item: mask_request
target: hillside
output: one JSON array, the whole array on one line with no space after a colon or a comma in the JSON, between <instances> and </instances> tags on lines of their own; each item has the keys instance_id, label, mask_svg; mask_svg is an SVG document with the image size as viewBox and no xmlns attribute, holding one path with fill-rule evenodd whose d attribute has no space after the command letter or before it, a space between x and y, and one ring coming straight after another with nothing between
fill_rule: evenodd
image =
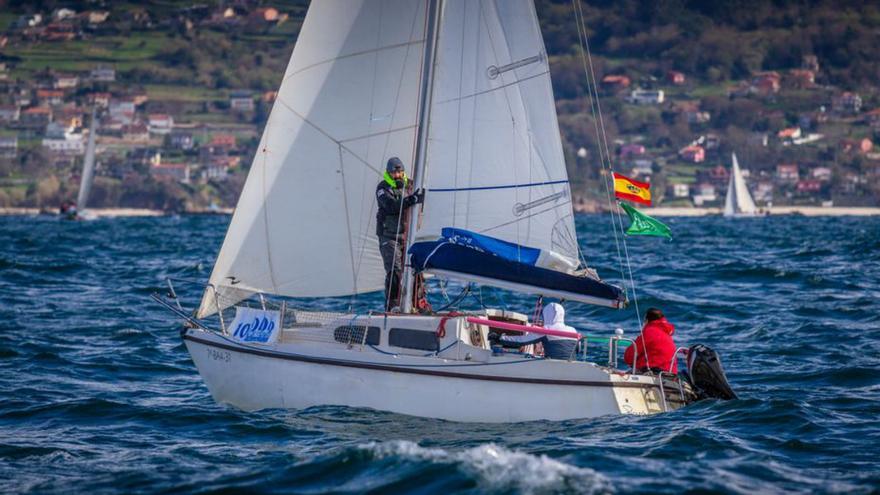
<instances>
[{"instance_id":1,"label":"hillside","mask_svg":"<svg viewBox=\"0 0 880 495\"><path fill-rule=\"evenodd\" d=\"M735 1L708 5L702 2L601 2L582 4L614 169L652 181L658 201L666 205L717 204L723 196L729 154L735 151L750 174L749 183L758 201L780 204L872 204L877 201L880 158L873 147L880 124L878 105L880 8L855 2L772 2ZM191 210L234 204L307 8L307 1L206 3L164 1L134 2L4 2L0 21L0 189L0 205L52 206L75 195L81 156L76 140L88 123L86 107L102 106L95 205ZM600 190L598 149L571 1L537 1L552 71L561 130L575 196L589 208Z\"/></svg>"}]
</instances>

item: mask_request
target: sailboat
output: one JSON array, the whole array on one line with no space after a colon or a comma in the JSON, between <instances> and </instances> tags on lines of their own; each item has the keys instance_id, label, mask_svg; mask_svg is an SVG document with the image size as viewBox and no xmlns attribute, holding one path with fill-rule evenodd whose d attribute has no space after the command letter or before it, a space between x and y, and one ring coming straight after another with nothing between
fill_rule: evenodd
<instances>
[{"instance_id":1,"label":"sailboat","mask_svg":"<svg viewBox=\"0 0 880 495\"><path fill-rule=\"evenodd\" d=\"M584 262L577 241L569 185L556 117L548 61L532 0L327 0L311 3L242 192L199 307L190 315L180 304L170 280L168 297L153 297L186 321L181 336L214 400L246 410L340 405L457 421L500 422L581 418L612 414L646 414L674 410L703 396L700 386L671 373L628 373L617 369L618 350L631 342L620 333L604 338L544 329L526 314L491 308L468 311L417 311L413 303L418 278L428 276L493 286L532 295L613 308L626 307L626 291L599 278ZM403 157L415 187L427 190L424 203L411 212L406 233L407 258L400 311L327 312L296 308L306 297L325 308L324 299L381 291L385 275L375 235L375 190L388 157ZM523 332L579 339L581 349L564 360L504 351L490 344L491 334ZM597 342L610 358L601 364L583 360L588 342Z\"/></svg>"},{"instance_id":2,"label":"sailboat","mask_svg":"<svg viewBox=\"0 0 880 495\"><path fill-rule=\"evenodd\" d=\"M86 208L94 179L95 165L97 124L96 111L93 107L91 115L91 119L89 133L81 178L76 203L73 205L62 205L61 213L65 218L73 220L90 220L95 218L95 215L89 212Z\"/></svg>"},{"instance_id":3,"label":"sailboat","mask_svg":"<svg viewBox=\"0 0 880 495\"><path fill-rule=\"evenodd\" d=\"M755 216L759 214L754 202L748 190L741 172L736 155L732 152L732 167L725 201L724 214L725 217L748 217Z\"/></svg>"}]
</instances>

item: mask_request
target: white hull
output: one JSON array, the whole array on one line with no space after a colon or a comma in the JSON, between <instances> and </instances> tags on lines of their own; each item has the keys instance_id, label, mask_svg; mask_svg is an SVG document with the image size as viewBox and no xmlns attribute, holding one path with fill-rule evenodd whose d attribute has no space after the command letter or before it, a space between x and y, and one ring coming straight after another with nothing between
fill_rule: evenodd
<instances>
[{"instance_id":1,"label":"white hull","mask_svg":"<svg viewBox=\"0 0 880 495\"><path fill-rule=\"evenodd\" d=\"M436 355L419 350L418 355L393 354L376 347L314 342L299 342L286 336L281 343L266 345L243 344L219 334L200 330L188 330L184 337L188 349L214 400L247 410L274 408L299 409L322 405L337 405L368 408L416 416L468 422L510 422L583 418L614 414L647 414L665 411L657 378L616 373L591 363L529 358L517 354L497 356L465 344ZM435 326L439 318L422 318ZM463 352L470 359L452 359ZM299 332L286 329L285 334ZM669 409L680 406L669 404Z\"/></svg>"}]
</instances>

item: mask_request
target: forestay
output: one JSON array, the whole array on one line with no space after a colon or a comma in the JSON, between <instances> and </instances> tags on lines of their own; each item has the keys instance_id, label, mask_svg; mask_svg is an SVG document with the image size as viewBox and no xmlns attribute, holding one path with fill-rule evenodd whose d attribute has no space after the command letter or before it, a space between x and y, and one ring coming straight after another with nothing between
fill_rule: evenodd
<instances>
[{"instance_id":1,"label":"forestay","mask_svg":"<svg viewBox=\"0 0 880 495\"><path fill-rule=\"evenodd\" d=\"M437 238L444 227L458 227L515 243L561 254L571 269L577 267L579 257L571 205L571 196L560 139L546 53L533 4L530 0L481 1L473 0L446 0L443 5L438 44L429 128L425 183L429 190L417 235L418 239Z\"/></svg>"},{"instance_id":2,"label":"forestay","mask_svg":"<svg viewBox=\"0 0 880 495\"><path fill-rule=\"evenodd\" d=\"M387 158L395 154L411 164L415 139L425 27L425 2L410 0L323 0L311 4L230 225L210 279L220 302L210 287L204 294L198 316L203 317L258 292L297 297L337 296L381 289L384 275L375 235L375 187Z\"/></svg>"}]
</instances>

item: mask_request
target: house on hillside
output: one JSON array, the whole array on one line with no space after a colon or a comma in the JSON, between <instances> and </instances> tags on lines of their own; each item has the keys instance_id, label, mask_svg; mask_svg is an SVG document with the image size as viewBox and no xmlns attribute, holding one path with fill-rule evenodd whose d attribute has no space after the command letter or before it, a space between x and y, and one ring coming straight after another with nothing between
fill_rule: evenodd
<instances>
[{"instance_id":1,"label":"house on hillside","mask_svg":"<svg viewBox=\"0 0 880 495\"><path fill-rule=\"evenodd\" d=\"M822 184L819 180L811 179L804 179L797 182L796 188L797 192L802 193L815 193L819 192L822 188Z\"/></svg>"},{"instance_id":2,"label":"house on hillside","mask_svg":"<svg viewBox=\"0 0 880 495\"><path fill-rule=\"evenodd\" d=\"M136 110L136 105L132 98L124 98L118 99L114 98L109 101L108 112L111 119L112 120L124 125L130 124L134 118Z\"/></svg>"},{"instance_id":3,"label":"house on hillside","mask_svg":"<svg viewBox=\"0 0 880 495\"><path fill-rule=\"evenodd\" d=\"M109 104L112 97L110 93L102 92L94 92L87 95L87 102L91 105L103 108L107 108Z\"/></svg>"},{"instance_id":4,"label":"house on hillside","mask_svg":"<svg viewBox=\"0 0 880 495\"><path fill-rule=\"evenodd\" d=\"M90 78L94 81L101 82L114 82L116 74L114 69L110 67L100 67L100 66L91 70L90 74Z\"/></svg>"},{"instance_id":5,"label":"house on hillside","mask_svg":"<svg viewBox=\"0 0 880 495\"><path fill-rule=\"evenodd\" d=\"M668 71L666 77L668 82L674 85L679 86L684 85L686 81L685 74L679 71L670 70L672 71Z\"/></svg>"},{"instance_id":6,"label":"house on hillside","mask_svg":"<svg viewBox=\"0 0 880 495\"><path fill-rule=\"evenodd\" d=\"M104 23L108 19L110 15L110 11L88 11L81 14L85 22L90 25L96 25Z\"/></svg>"},{"instance_id":7,"label":"house on hillside","mask_svg":"<svg viewBox=\"0 0 880 495\"><path fill-rule=\"evenodd\" d=\"M799 179L799 169L797 164L778 164L776 168L776 178L778 182L785 183L796 183Z\"/></svg>"},{"instance_id":8,"label":"house on hillside","mask_svg":"<svg viewBox=\"0 0 880 495\"><path fill-rule=\"evenodd\" d=\"M797 89L808 89L815 86L815 74L812 70L804 69L791 69L786 76L786 82L789 87Z\"/></svg>"},{"instance_id":9,"label":"house on hillside","mask_svg":"<svg viewBox=\"0 0 880 495\"><path fill-rule=\"evenodd\" d=\"M861 154L868 154L873 148L873 142L867 138L863 138L861 139L842 139L840 142L841 151L846 154L854 152Z\"/></svg>"},{"instance_id":10,"label":"house on hillside","mask_svg":"<svg viewBox=\"0 0 880 495\"><path fill-rule=\"evenodd\" d=\"M768 181L761 181L752 189L753 195L753 199L757 202L765 203L769 203L773 201L774 186L772 182Z\"/></svg>"},{"instance_id":11,"label":"house on hillside","mask_svg":"<svg viewBox=\"0 0 880 495\"><path fill-rule=\"evenodd\" d=\"M228 151L235 148L236 144L236 139L234 135L226 134L214 134L211 139L208 145L212 152L219 152Z\"/></svg>"},{"instance_id":12,"label":"house on hillside","mask_svg":"<svg viewBox=\"0 0 880 495\"><path fill-rule=\"evenodd\" d=\"M715 188L713 185L706 183L702 183L697 185L693 192L694 192L692 199L695 206L702 206L708 203L714 202L718 199Z\"/></svg>"},{"instance_id":13,"label":"house on hillside","mask_svg":"<svg viewBox=\"0 0 880 495\"><path fill-rule=\"evenodd\" d=\"M77 134L65 133L59 137L53 133L54 137L47 136L42 142L43 147L51 152L63 155L83 155L85 148L82 134Z\"/></svg>"},{"instance_id":14,"label":"house on hillside","mask_svg":"<svg viewBox=\"0 0 880 495\"><path fill-rule=\"evenodd\" d=\"M122 139L128 142L135 143L143 143L149 141L150 136L148 126L141 122L135 122L127 125L123 125L121 129L122 135Z\"/></svg>"},{"instance_id":15,"label":"house on hillside","mask_svg":"<svg viewBox=\"0 0 880 495\"><path fill-rule=\"evenodd\" d=\"M174 125L174 121L172 116L167 114L150 114L148 117L149 134L163 135L170 134Z\"/></svg>"},{"instance_id":16,"label":"house on hillside","mask_svg":"<svg viewBox=\"0 0 880 495\"><path fill-rule=\"evenodd\" d=\"M857 93L849 92L845 92L832 98L832 109L837 112L847 114L852 114L857 113L861 110L862 104L862 99Z\"/></svg>"},{"instance_id":17,"label":"house on hillside","mask_svg":"<svg viewBox=\"0 0 880 495\"><path fill-rule=\"evenodd\" d=\"M56 89L72 89L77 87L79 83L79 77L75 75L71 74L55 74L53 82L53 87Z\"/></svg>"},{"instance_id":18,"label":"house on hillside","mask_svg":"<svg viewBox=\"0 0 880 495\"><path fill-rule=\"evenodd\" d=\"M37 104L44 106L53 106L62 104L64 99L64 91L60 90L42 89L37 89L36 94Z\"/></svg>"},{"instance_id":19,"label":"house on hillside","mask_svg":"<svg viewBox=\"0 0 880 495\"><path fill-rule=\"evenodd\" d=\"M763 72L754 75L751 81L750 92L765 96L778 93L780 89L780 85L781 77L778 72L772 71L768 72Z\"/></svg>"},{"instance_id":20,"label":"house on hillside","mask_svg":"<svg viewBox=\"0 0 880 495\"><path fill-rule=\"evenodd\" d=\"M827 167L815 167L810 171L810 176L814 179L825 182L830 182L832 178L832 170Z\"/></svg>"},{"instance_id":21,"label":"house on hillside","mask_svg":"<svg viewBox=\"0 0 880 495\"><path fill-rule=\"evenodd\" d=\"M631 82L630 78L624 75L607 75L602 78L601 84L602 88L608 91L615 92L626 89L630 86Z\"/></svg>"},{"instance_id":22,"label":"house on hillside","mask_svg":"<svg viewBox=\"0 0 880 495\"><path fill-rule=\"evenodd\" d=\"M17 156L18 144L18 140L17 136L0 136L0 158L14 158Z\"/></svg>"},{"instance_id":23,"label":"house on hillside","mask_svg":"<svg viewBox=\"0 0 880 495\"><path fill-rule=\"evenodd\" d=\"M801 129L798 127L791 128L786 128L778 131L777 136L781 141L791 141L800 138L802 135Z\"/></svg>"},{"instance_id":24,"label":"house on hillside","mask_svg":"<svg viewBox=\"0 0 880 495\"><path fill-rule=\"evenodd\" d=\"M672 183L670 186L671 192L671 196L678 199L683 198L687 198L690 194L690 186L685 183Z\"/></svg>"},{"instance_id":25,"label":"house on hillside","mask_svg":"<svg viewBox=\"0 0 880 495\"><path fill-rule=\"evenodd\" d=\"M238 90L230 92L229 105L232 110L246 112L254 111L254 104L253 93L248 90Z\"/></svg>"},{"instance_id":26,"label":"house on hillside","mask_svg":"<svg viewBox=\"0 0 880 495\"><path fill-rule=\"evenodd\" d=\"M698 145L691 145L683 148L679 150L679 154L680 158L687 162L696 163L700 163L705 161L705 151L703 147Z\"/></svg>"},{"instance_id":27,"label":"house on hillside","mask_svg":"<svg viewBox=\"0 0 880 495\"><path fill-rule=\"evenodd\" d=\"M16 105L0 105L0 123L8 123L17 122L20 117L20 108Z\"/></svg>"},{"instance_id":28,"label":"house on hillside","mask_svg":"<svg viewBox=\"0 0 880 495\"><path fill-rule=\"evenodd\" d=\"M184 163L160 163L151 165L150 169L150 173L152 177L158 180L172 180L186 184L190 182L191 165Z\"/></svg>"},{"instance_id":29,"label":"house on hillside","mask_svg":"<svg viewBox=\"0 0 880 495\"><path fill-rule=\"evenodd\" d=\"M170 143L173 148L184 150L189 150L193 148L194 142L192 134L187 132L173 132L170 136Z\"/></svg>"},{"instance_id":30,"label":"house on hillside","mask_svg":"<svg viewBox=\"0 0 880 495\"><path fill-rule=\"evenodd\" d=\"M38 106L40 107L32 107L21 112L19 122L21 127L34 130L44 130L51 120L53 115L51 107Z\"/></svg>"},{"instance_id":31,"label":"house on hillside","mask_svg":"<svg viewBox=\"0 0 880 495\"><path fill-rule=\"evenodd\" d=\"M656 90L636 89L632 91L627 99L630 103L642 105L654 105L664 103L665 95L663 90Z\"/></svg>"}]
</instances>

